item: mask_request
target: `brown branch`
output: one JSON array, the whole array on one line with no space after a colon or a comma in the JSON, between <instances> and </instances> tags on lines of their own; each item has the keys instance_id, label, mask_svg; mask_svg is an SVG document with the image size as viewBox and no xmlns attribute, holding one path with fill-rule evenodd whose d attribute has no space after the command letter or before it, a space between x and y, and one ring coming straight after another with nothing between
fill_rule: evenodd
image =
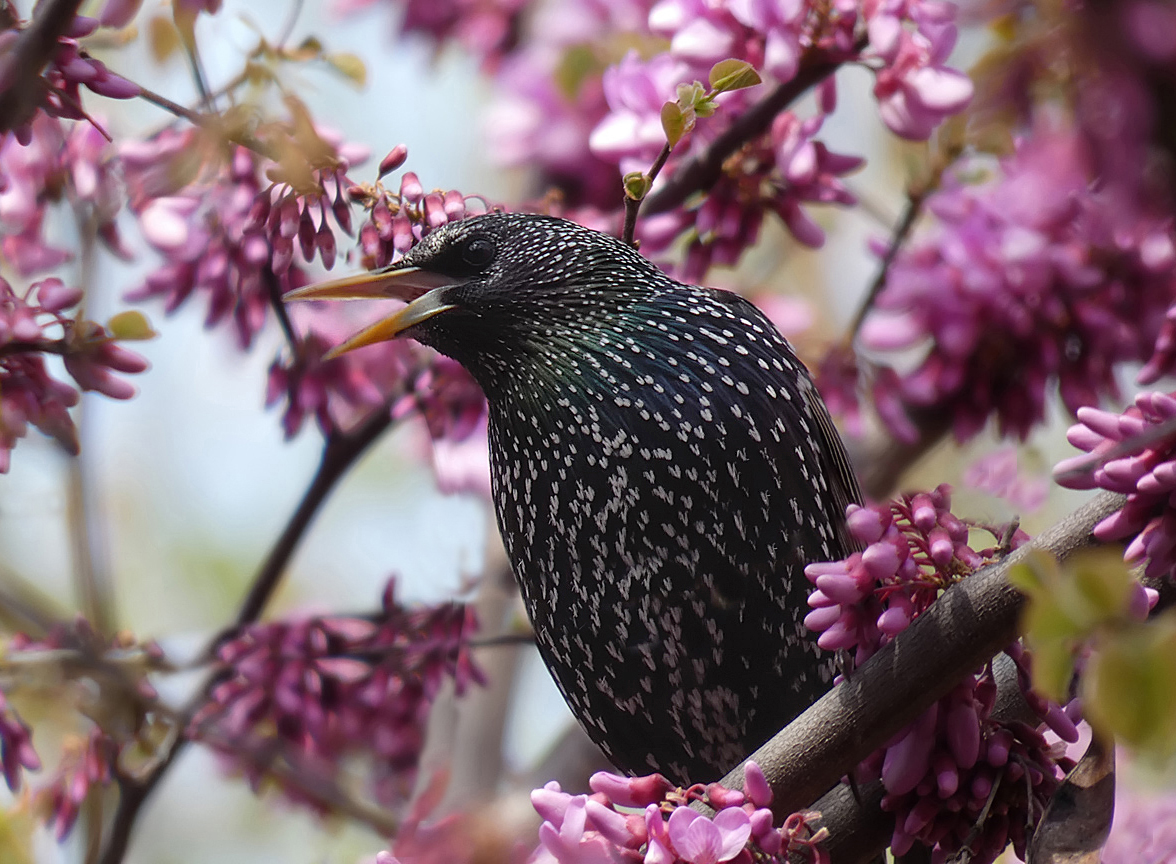
<instances>
[{"instance_id":1,"label":"brown branch","mask_svg":"<svg viewBox=\"0 0 1176 864\"><path fill-rule=\"evenodd\" d=\"M0 359L9 356L21 353L50 353L65 356L69 353L69 346L63 338L56 340L18 341L8 342L0 346Z\"/></svg>"},{"instance_id":2,"label":"brown branch","mask_svg":"<svg viewBox=\"0 0 1176 864\"><path fill-rule=\"evenodd\" d=\"M1016 638L1023 596L1007 582L1007 573L1032 549L1044 549L1063 559L1094 542L1090 534L1095 524L1120 507L1125 497L1104 492L1026 546L951 588L906 630L751 756L763 769L774 792L773 810L779 817L810 807L858 763L951 690L963 676L975 670ZM742 765L721 781L730 788L743 788Z\"/></svg>"},{"instance_id":3,"label":"brown branch","mask_svg":"<svg viewBox=\"0 0 1176 864\"><path fill-rule=\"evenodd\" d=\"M791 80L777 86L774 90L736 119L729 128L716 138L706 150L680 167L663 187L645 201L646 213L660 213L681 206L691 194L709 189L721 176L723 163L745 143L768 130L774 118L809 89L824 80L857 53L864 49L867 43L863 37L848 54L814 51L806 55L796 76Z\"/></svg>"},{"instance_id":4,"label":"brown branch","mask_svg":"<svg viewBox=\"0 0 1176 864\"><path fill-rule=\"evenodd\" d=\"M40 76L56 52L59 38L67 32L81 5L81 0L44 0L36 6L34 20L21 33L13 49L6 54L0 76L8 84L0 94L0 134L24 125L41 103L45 85Z\"/></svg>"}]
</instances>

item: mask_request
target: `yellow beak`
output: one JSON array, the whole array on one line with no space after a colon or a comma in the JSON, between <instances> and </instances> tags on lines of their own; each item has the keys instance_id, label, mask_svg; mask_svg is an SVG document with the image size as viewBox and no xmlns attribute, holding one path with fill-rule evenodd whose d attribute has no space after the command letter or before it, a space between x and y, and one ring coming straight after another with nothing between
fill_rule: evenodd
<instances>
[{"instance_id":1,"label":"yellow beak","mask_svg":"<svg viewBox=\"0 0 1176 864\"><path fill-rule=\"evenodd\" d=\"M458 280L412 267L357 274L297 289L283 296L284 301L389 298L411 301L403 309L361 331L326 354L324 359L329 360L355 349L394 338L413 326L455 307L441 299L443 288L457 284Z\"/></svg>"}]
</instances>

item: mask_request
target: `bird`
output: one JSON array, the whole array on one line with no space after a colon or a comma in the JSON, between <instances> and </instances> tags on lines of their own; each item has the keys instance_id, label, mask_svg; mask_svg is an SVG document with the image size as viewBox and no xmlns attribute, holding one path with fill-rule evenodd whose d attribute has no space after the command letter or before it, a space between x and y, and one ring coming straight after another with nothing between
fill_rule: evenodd
<instances>
[{"instance_id":1,"label":"bird","mask_svg":"<svg viewBox=\"0 0 1176 864\"><path fill-rule=\"evenodd\" d=\"M809 373L781 333L755 305L734 292L678 283L623 240L564 219L542 215L494 212L443 225L386 268L294 290L287 300L396 297L409 303L335 348L334 355L392 338L411 337L462 364L479 384L487 399L492 498L497 522L541 655L573 714L612 763L627 774L659 773L680 786L718 780L830 688L837 663L803 628L808 588L803 568L812 561L844 559L856 548L846 525L846 507L862 499L849 457Z\"/></svg>"}]
</instances>

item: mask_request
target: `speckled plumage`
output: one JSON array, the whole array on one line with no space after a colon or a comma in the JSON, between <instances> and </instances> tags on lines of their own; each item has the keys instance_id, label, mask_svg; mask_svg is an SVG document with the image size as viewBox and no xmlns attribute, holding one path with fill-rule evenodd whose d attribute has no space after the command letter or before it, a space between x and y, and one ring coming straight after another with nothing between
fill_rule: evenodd
<instances>
[{"instance_id":1,"label":"speckled plumage","mask_svg":"<svg viewBox=\"0 0 1176 864\"><path fill-rule=\"evenodd\" d=\"M617 239L562 220L528 215L492 214L447 226L430 235L401 262L462 281L442 290L449 309L406 331L466 365L488 397L494 501L498 522L546 664L583 727L619 767L638 774L658 770L680 784L720 777L828 688L833 666L803 627L808 584L801 570L809 561L840 559L851 551L843 516L846 505L860 496L841 443L806 371L778 331L752 304L729 292L678 284Z\"/></svg>"}]
</instances>

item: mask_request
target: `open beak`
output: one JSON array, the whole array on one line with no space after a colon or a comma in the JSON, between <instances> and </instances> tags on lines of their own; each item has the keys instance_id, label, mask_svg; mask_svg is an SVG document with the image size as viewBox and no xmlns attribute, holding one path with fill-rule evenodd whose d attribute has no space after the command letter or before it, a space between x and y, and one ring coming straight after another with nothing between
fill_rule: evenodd
<instances>
[{"instance_id":1,"label":"open beak","mask_svg":"<svg viewBox=\"0 0 1176 864\"><path fill-rule=\"evenodd\" d=\"M411 267L356 274L297 289L285 295L284 301L388 298L409 301L407 306L363 330L330 351L324 358L328 360L355 349L394 338L415 325L453 308L453 304L446 303L441 296L445 288L457 284L459 280Z\"/></svg>"}]
</instances>

